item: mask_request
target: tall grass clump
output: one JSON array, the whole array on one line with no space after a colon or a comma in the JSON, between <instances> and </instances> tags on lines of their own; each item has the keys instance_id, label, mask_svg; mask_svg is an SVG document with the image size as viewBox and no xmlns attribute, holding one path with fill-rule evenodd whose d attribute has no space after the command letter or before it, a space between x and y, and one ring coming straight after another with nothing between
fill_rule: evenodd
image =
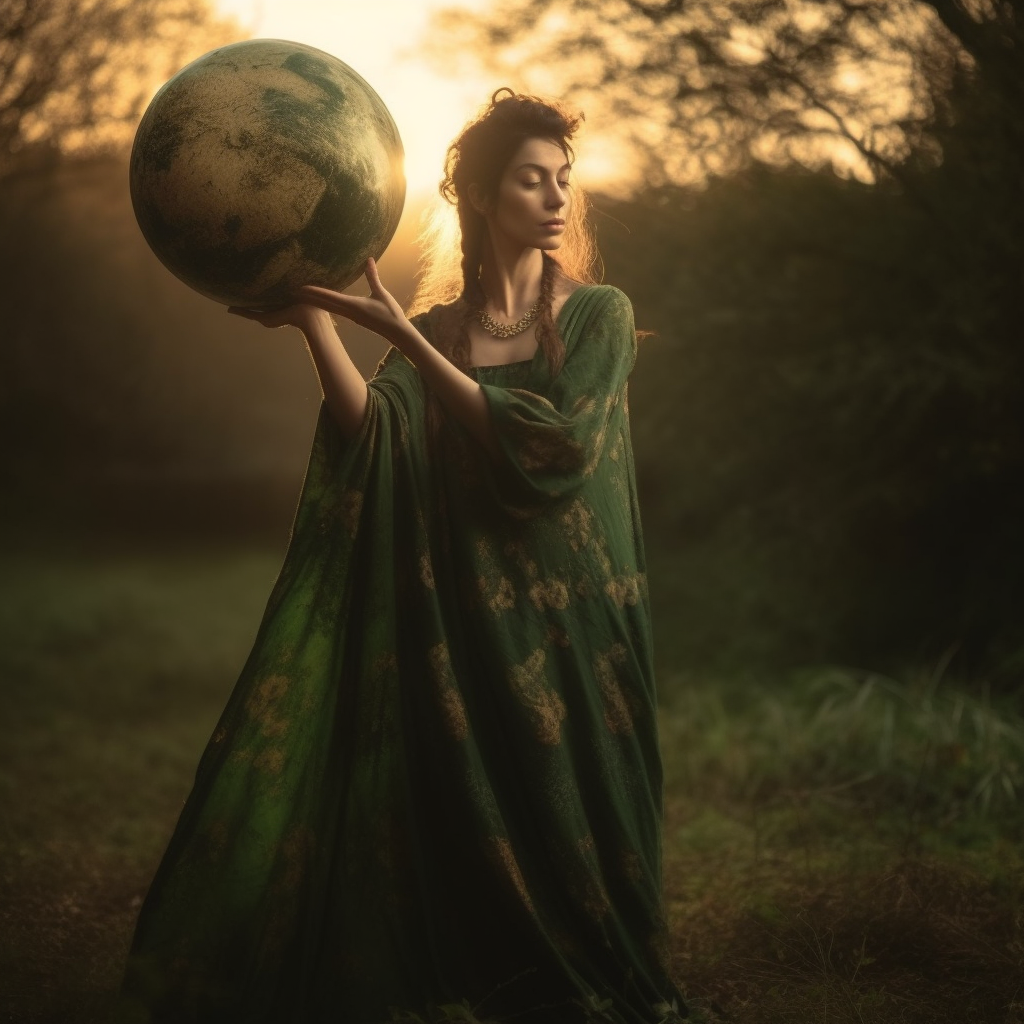
<instances>
[{"instance_id":1,"label":"tall grass clump","mask_svg":"<svg viewBox=\"0 0 1024 1024\"><path fill-rule=\"evenodd\" d=\"M681 677L667 681L661 730L667 770L673 786L715 795L720 799L764 802L782 794L798 792L841 795L857 802L896 805L943 821L996 814L1016 819L1021 811L1024 782L1024 718L1008 700L995 701L986 694L942 682L939 673L904 682L873 673L840 668L796 672L785 684L759 687L753 682L694 682Z\"/></svg>"}]
</instances>

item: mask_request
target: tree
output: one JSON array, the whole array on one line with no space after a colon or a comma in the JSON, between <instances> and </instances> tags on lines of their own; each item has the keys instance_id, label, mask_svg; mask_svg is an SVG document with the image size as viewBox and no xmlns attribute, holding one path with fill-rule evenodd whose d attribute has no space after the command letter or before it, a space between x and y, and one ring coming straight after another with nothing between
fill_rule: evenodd
<instances>
[{"instance_id":1,"label":"tree","mask_svg":"<svg viewBox=\"0 0 1024 1024\"><path fill-rule=\"evenodd\" d=\"M1000 63L993 73L1013 83L1006 100L1020 99L1020 28L1011 4L997 0L711 0L504 0L478 15L451 9L434 17L432 39L450 69L452 52L461 52L533 90L565 97L599 113L604 125L615 122L644 159L643 179L685 182L735 172L755 160L816 166L831 162L836 170L868 180L895 175L911 153L935 159L938 154L926 131L940 114L955 78Z\"/></svg>"},{"instance_id":2,"label":"tree","mask_svg":"<svg viewBox=\"0 0 1024 1024\"><path fill-rule=\"evenodd\" d=\"M208 0L0 0L0 178L21 166L36 152L63 152L119 146L127 142L153 90L186 61L209 49L238 38L241 31L234 22L216 17Z\"/></svg>"}]
</instances>

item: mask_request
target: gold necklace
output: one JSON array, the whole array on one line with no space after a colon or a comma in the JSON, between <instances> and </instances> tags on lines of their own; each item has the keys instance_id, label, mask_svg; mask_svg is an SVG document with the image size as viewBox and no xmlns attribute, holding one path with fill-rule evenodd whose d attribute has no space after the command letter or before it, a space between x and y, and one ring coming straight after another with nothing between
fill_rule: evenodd
<instances>
[{"instance_id":1,"label":"gold necklace","mask_svg":"<svg viewBox=\"0 0 1024 1024\"><path fill-rule=\"evenodd\" d=\"M483 328L494 337L504 339L512 337L525 331L528 326L538 318L542 300L539 298L526 312L520 319L510 324L501 323L493 319L485 309L481 308L475 311L477 318Z\"/></svg>"}]
</instances>

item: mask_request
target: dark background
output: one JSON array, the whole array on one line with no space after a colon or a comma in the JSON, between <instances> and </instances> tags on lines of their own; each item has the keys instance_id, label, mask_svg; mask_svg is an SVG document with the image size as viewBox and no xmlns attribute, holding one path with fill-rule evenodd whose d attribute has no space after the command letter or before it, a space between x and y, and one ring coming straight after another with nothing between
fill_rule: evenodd
<instances>
[{"instance_id":1,"label":"dark background","mask_svg":"<svg viewBox=\"0 0 1024 1024\"><path fill-rule=\"evenodd\" d=\"M728 33L740 10L708 1L702 5L580 4L569 30L603 61L605 115L621 123L644 77L674 69L677 90L644 101L665 120L660 145L632 143L650 168L637 194L593 197L607 280L631 294L640 326L655 332L642 346L630 403L663 664L773 668L837 662L894 673L940 662L965 680L1012 688L1024 662L1024 595L1021 295L1024 239L1021 25L1013 6L903 5L834 5L812 30L784 20L776 3L744 9L744 22L774 40L757 73L728 56ZM251 537L283 549L316 413L319 389L297 333L262 331L188 291L155 262L133 222L123 146L85 157L62 153L65 126L29 146L9 120L0 205L0 439L10 539L103 533L158 544L166 536ZM841 92L826 72L840 61L872 60L864 33L898 28L910 9L930 13L924 29L886 36L916 101L891 125L899 144L884 141L884 112ZM523 35L521 2L458 24L491 60ZM828 134L854 147L875 181L838 176L822 159L796 159L796 142ZM381 269L399 299L412 295L417 211L411 207ZM596 27L619 10L633 19L620 30L650 29L630 68L614 62ZM352 328L345 336L361 369L371 374L384 344ZM806 106L831 110L832 127L807 131L790 87L796 80ZM687 186L667 158L685 144L705 173ZM769 125L788 143L767 163L756 146ZM721 15L719 36L692 23L701 10ZM197 6L196 32L227 31ZM588 92L570 70L563 86L571 98ZM435 47L454 29L441 18L433 26ZM862 135L849 135L858 101ZM535 18L559 4L533 2Z\"/></svg>"}]
</instances>

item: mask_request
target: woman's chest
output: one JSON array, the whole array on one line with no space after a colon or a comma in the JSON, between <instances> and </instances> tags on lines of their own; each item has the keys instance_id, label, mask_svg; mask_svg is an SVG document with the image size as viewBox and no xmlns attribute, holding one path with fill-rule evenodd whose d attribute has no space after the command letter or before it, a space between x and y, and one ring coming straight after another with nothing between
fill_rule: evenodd
<instances>
[{"instance_id":1,"label":"woman's chest","mask_svg":"<svg viewBox=\"0 0 1024 1024\"><path fill-rule=\"evenodd\" d=\"M490 366L523 361L532 359L537 350L536 325L532 324L527 329L513 337L502 339L492 336L476 323L471 323L468 329L470 345L470 365L475 366Z\"/></svg>"}]
</instances>

